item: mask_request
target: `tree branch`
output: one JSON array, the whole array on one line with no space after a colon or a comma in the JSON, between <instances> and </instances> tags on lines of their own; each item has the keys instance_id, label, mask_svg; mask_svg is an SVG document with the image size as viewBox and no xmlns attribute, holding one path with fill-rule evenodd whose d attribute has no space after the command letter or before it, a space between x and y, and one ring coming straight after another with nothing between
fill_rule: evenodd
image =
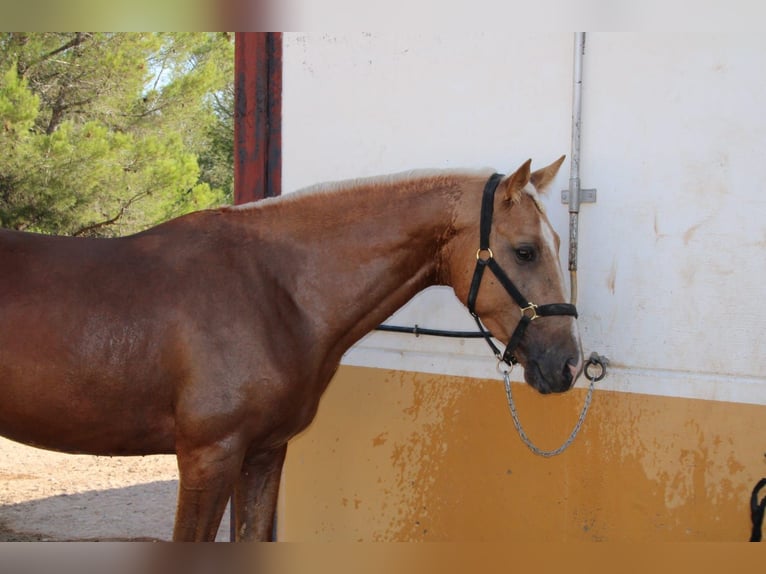
<instances>
[{"instance_id":1,"label":"tree branch","mask_svg":"<svg viewBox=\"0 0 766 574\"><path fill-rule=\"evenodd\" d=\"M62 103L63 97L63 93L52 107L52 112L50 120L45 133L48 135L52 134L58 127L64 119L65 112L72 108L78 108L92 103L96 98L95 96L78 101L67 103Z\"/></svg>"},{"instance_id":2,"label":"tree branch","mask_svg":"<svg viewBox=\"0 0 766 574\"><path fill-rule=\"evenodd\" d=\"M93 223L83 227L72 233L74 237L85 235L102 228L106 227L115 223L124 215L126 210L135 202L144 197L150 194L147 192L141 192L126 201L120 208L116 215L100 222Z\"/></svg>"},{"instance_id":3,"label":"tree branch","mask_svg":"<svg viewBox=\"0 0 766 574\"><path fill-rule=\"evenodd\" d=\"M53 50L42 56L30 64L27 68L28 69L33 66L43 62L58 54L80 45L92 37L92 33L77 32L72 40Z\"/></svg>"}]
</instances>

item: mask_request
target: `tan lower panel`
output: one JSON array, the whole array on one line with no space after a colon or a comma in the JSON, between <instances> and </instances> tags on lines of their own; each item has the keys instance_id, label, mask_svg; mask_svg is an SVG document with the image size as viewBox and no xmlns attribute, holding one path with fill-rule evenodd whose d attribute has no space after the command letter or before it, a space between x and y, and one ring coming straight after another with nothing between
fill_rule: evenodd
<instances>
[{"instance_id":1,"label":"tan lower panel","mask_svg":"<svg viewBox=\"0 0 766 574\"><path fill-rule=\"evenodd\" d=\"M305 541L572 541L601 540L660 541L705 540L746 541L749 535L749 493L757 480L766 475L766 407L598 391L580 436L567 452L554 459L543 459L530 453L517 436L508 412L502 382L343 366L323 397L317 417L309 429L291 442L285 467L279 509L279 539ZM569 433L585 397L584 388L558 396L540 396L524 384L514 384L514 393L526 432L544 448L556 448Z\"/></svg>"}]
</instances>

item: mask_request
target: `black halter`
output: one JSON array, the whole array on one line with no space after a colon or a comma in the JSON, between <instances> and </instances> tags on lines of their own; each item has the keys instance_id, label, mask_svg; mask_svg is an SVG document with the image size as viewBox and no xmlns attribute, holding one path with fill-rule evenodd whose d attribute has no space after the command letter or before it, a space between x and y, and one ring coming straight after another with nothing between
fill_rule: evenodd
<instances>
[{"instance_id":1,"label":"black halter","mask_svg":"<svg viewBox=\"0 0 766 574\"><path fill-rule=\"evenodd\" d=\"M509 365L517 364L517 360L513 353L518 346L527 328L531 322L539 317L561 315L577 317L577 311L574 305L566 303L547 304L538 306L524 298L511 280L496 261L489 245L489 240L494 208L494 194L503 175L495 173L490 177L485 186L482 199L480 226L480 244L476 254L477 261L468 296L467 307L474 318L481 332L497 359ZM486 267L490 269L519 307L521 314L521 318L507 345L505 350L502 354L491 338L491 334L485 329L475 309L475 305L484 271Z\"/></svg>"}]
</instances>

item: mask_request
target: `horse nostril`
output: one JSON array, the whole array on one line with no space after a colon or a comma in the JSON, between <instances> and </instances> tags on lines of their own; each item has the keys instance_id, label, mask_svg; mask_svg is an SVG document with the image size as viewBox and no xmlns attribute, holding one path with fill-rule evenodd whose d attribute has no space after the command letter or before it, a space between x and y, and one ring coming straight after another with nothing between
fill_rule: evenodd
<instances>
[{"instance_id":1,"label":"horse nostril","mask_svg":"<svg viewBox=\"0 0 766 574\"><path fill-rule=\"evenodd\" d=\"M567 385L571 386L580 371L580 361L574 358L568 358L564 364L564 380L567 384Z\"/></svg>"},{"instance_id":2,"label":"horse nostril","mask_svg":"<svg viewBox=\"0 0 766 574\"><path fill-rule=\"evenodd\" d=\"M570 386L579 374L581 363L577 358L570 358L566 360L563 371L564 381Z\"/></svg>"}]
</instances>

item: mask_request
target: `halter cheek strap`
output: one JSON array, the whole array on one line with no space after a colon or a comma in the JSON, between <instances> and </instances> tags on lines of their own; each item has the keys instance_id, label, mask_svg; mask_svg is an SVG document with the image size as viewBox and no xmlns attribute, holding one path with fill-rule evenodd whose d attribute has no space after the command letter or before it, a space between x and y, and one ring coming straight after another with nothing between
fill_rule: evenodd
<instances>
[{"instance_id":1,"label":"halter cheek strap","mask_svg":"<svg viewBox=\"0 0 766 574\"><path fill-rule=\"evenodd\" d=\"M528 301L520 292L495 259L489 244L489 240L493 216L495 192L504 175L496 173L490 177L485 186L482 198L480 225L480 243L476 255L476 265L470 286L467 304L468 310L474 318L480 331L497 359L511 366L518 362L513 352L519 345L526 330L532 321L540 317L560 315L577 317L577 311L574 305L566 303L538 305ZM520 321L511 336L502 354L491 338L491 334L484 327L475 309L476 300L486 267L491 271L519 307L521 315Z\"/></svg>"}]
</instances>

